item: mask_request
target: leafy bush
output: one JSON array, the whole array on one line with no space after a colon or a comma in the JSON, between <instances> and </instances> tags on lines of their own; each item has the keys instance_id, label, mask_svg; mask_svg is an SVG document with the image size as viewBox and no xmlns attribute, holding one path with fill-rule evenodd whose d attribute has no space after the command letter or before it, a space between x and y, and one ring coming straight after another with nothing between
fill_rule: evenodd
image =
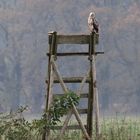
<instances>
[{"instance_id":1,"label":"leafy bush","mask_svg":"<svg viewBox=\"0 0 140 140\"><path fill-rule=\"evenodd\" d=\"M45 126L46 127L49 128L55 126L53 125L57 125L58 122L61 122L60 119L64 115L68 112L68 110L72 108L73 105L77 105L79 101L79 98L74 92L70 91L68 93L60 97L54 98L54 99L53 103L48 112L47 112L43 115L41 119L37 120L36 119L31 122L31 123L25 120L22 116L23 111L26 110L26 107L22 107L17 110L18 111L14 113L10 113L6 115L1 114L0 117L0 140L2 139L7 140L39 140L44 131ZM49 120L45 117L48 115L49 115Z\"/></svg>"},{"instance_id":2,"label":"leafy bush","mask_svg":"<svg viewBox=\"0 0 140 140\"><path fill-rule=\"evenodd\" d=\"M77 105L79 101L80 98L75 93L71 91L69 91L69 92L61 97L58 97L54 99L53 104L50 108L49 112L50 116L50 120L49 122L51 126L54 125L56 125L59 121L60 123L60 118L64 116L69 110L70 109L72 108L72 105Z\"/></svg>"},{"instance_id":3,"label":"leafy bush","mask_svg":"<svg viewBox=\"0 0 140 140\"><path fill-rule=\"evenodd\" d=\"M4 138L2 139L11 140L27 140L32 138L32 134L30 130L31 130L31 123L30 123L27 121L22 117L21 118L21 114L26 108L21 107L21 108L16 111L18 112L8 114L6 115L1 114L0 119L0 133L1 139Z\"/></svg>"}]
</instances>

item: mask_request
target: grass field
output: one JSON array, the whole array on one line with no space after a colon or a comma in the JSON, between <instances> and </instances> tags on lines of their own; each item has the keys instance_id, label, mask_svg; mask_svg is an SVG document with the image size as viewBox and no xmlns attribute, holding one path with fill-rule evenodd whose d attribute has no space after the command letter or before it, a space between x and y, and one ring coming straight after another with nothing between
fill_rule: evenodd
<instances>
[{"instance_id":1,"label":"grass field","mask_svg":"<svg viewBox=\"0 0 140 140\"><path fill-rule=\"evenodd\" d=\"M131 117L132 118L124 117L114 117L112 118L104 118L100 120L100 130L101 132L99 140L140 140L140 120L139 118L135 118ZM67 131L63 139L64 140L82 140L83 138L82 133L83 132L74 130L72 131ZM97 139L96 138L95 133L95 128L93 131L93 140ZM55 137L57 134L58 133L53 133L53 137Z\"/></svg>"},{"instance_id":2,"label":"grass field","mask_svg":"<svg viewBox=\"0 0 140 140\"><path fill-rule=\"evenodd\" d=\"M120 117L117 116L113 117L105 117L100 120L100 128L101 132L99 140L140 140L140 119L135 117ZM42 130L40 126L42 125L42 123L38 123L38 126L35 126L33 122L29 122L24 119L14 118L9 118L6 116L7 118L0 118L0 140L41 140L41 136ZM65 134L62 139L63 140L82 140L83 138L82 132L78 130L67 130ZM51 134L51 140L58 140L59 131L52 131ZM97 139L96 138L95 135L95 128L93 131L93 140Z\"/></svg>"}]
</instances>

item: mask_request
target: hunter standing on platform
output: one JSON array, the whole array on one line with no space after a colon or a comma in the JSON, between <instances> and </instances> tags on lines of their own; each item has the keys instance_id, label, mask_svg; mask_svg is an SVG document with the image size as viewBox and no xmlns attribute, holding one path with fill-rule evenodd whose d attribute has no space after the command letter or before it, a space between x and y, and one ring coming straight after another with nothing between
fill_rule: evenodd
<instances>
[{"instance_id":1,"label":"hunter standing on platform","mask_svg":"<svg viewBox=\"0 0 140 140\"><path fill-rule=\"evenodd\" d=\"M99 33L99 25L96 19L95 18L95 14L96 13L92 12L89 14L88 21L88 25L91 32L91 33L96 32L94 33Z\"/></svg>"}]
</instances>

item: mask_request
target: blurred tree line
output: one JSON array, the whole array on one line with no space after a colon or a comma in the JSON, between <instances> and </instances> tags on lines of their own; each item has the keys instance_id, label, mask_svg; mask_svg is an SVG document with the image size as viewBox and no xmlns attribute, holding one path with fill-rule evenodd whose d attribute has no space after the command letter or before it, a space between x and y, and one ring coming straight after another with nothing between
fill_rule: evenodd
<instances>
[{"instance_id":1,"label":"blurred tree line","mask_svg":"<svg viewBox=\"0 0 140 140\"><path fill-rule=\"evenodd\" d=\"M97 57L97 65L98 85L101 103L100 106L102 110L114 111L116 112L121 108L120 112L140 112L139 108L137 107L140 100L140 85L139 87L140 79L140 56L139 58L140 52L139 46L140 42L140 15L139 17L140 9L140 2L137 0L127 0L123 1L119 0L116 1L112 0L77 0L73 1L57 0L24 0L20 1L16 0L0 0L0 107L1 111L6 111L11 109L15 110L21 105L29 105L32 112L39 112L44 103L44 96L46 93L45 79L47 71L47 60L46 53L48 50L48 31L55 30L58 32L67 34L74 33L89 33L87 25L87 18L90 11L96 11L96 16L100 24L101 29L100 34L100 43L97 48L98 49L104 48L105 54L102 56ZM81 63L80 60L72 60L72 63ZM62 67L66 69L61 62Z\"/></svg>"}]
</instances>

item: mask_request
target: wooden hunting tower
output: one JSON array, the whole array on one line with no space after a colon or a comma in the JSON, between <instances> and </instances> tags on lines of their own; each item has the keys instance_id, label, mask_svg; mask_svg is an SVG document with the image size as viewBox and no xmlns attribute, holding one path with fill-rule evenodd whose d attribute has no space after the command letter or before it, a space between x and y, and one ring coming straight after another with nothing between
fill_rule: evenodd
<instances>
[{"instance_id":1,"label":"wooden hunting tower","mask_svg":"<svg viewBox=\"0 0 140 140\"><path fill-rule=\"evenodd\" d=\"M56 126L56 129L60 129L60 137L59 139L61 140L61 136L63 135L66 128L69 129L81 129L86 140L90 140L92 139L93 125L93 109L95 109L95 118L96 136L98 136L100 132L99 131L99 114L98 97L98 93L96 83L96 73L95 62L95 58L97 54L101 54L104 52L96 52L95 47L96 43L97 45L99 41L99 34L93 33L92 33L88 35L60 35L53 31L48 33L49 41L49 53L47 53L48 57L48 74L46 82L47 84L47 92L46 107L46 111L49 110L53 98L52 97L56 95L52 93L53 84L57 83L61 83L60 84L65 94L68 90L65 83L80 83L80 87L76 94L82 98L87 98L88 100L88 108L84 109L78 109L74 104L72 110L69 111L65 120L63 126ZM56 60L60 57L65 57L67 56L88 56L87 58L89 61L89 68L86 74L82 77L62 77L56 63ZM58 45L62 45L60 44L87 44L88 50L87 52L76 52L58 53L57 50ZM68 123L72 115L73 114L74 114L76 119L77 120L79 125L74 125L68 126ZM86 83L88 84L88 89L87 93L83 93L82 90L85 82ZM81 119L81 114L87 115L87 117L86 124L83 123ZM45 133L43 137L43 140L49 139L49 136Z\"/></svg>"}]
</instances>

